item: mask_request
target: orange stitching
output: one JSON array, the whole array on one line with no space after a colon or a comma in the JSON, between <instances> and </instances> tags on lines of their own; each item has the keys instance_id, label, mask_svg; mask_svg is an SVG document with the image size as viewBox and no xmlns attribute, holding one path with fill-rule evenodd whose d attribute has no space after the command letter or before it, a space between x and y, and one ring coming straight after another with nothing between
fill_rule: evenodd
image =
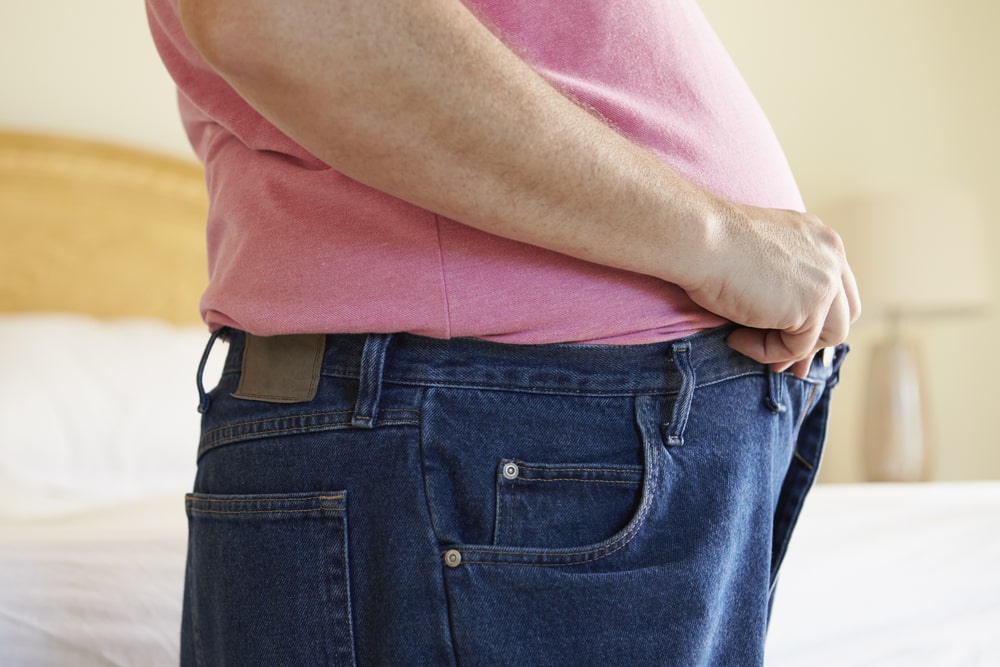
<instances>
[{"instance_id":1,"label":"orange stitching","mask_svg":"<svg viewBox=\"0 0 1000 667\"><path fill-rule=\"evenodd\" d=\"M185 499L190 502L226 503L241 502L245 503L254 502L297 502L313 500L343 500L346 494L341 493L332 495L322 496L306 496L298 498L294 497L253 497L228 499L216 498L206 498L191 494L186 495Z\"/></svg>"},{"instance_id":2,"label":"orange stitching","mask_svg":"<svg viewBox=\"0 0 1000 667\"><path fill-rule=\"evenodd\" d=\"M816 384L812 384L812 389L802 410L801 411L796 427L796 431L800 430L809 410L813 407L820 385Z\"/></svg>"},{"instance_id":3,"label":"orange stitching","mask_svg":"<svg viewBox=\"0 0 1000 667\"><path fill-rule=\"evenodd\" d=\"M254 511L250 510L242 511L229 511L207 510L190 507L187 510L197 513L206 513L228 515L263 514L284 513L303 513L320 511L323 512L344 512L345 508L338 508L318 507L309 509L293 510L262 510Z\"/></svg>"},{"instance_id":4,"label":"orange stitching","mask_svg":"<svg viewBox=\"0 0 1000 667\"><path fill-rule=\"evenodd\" d=\"M810 471L810 472L814 470L814 465L808 461L799 453L797 448L793 453L794 458L796 459Z\"/></svg>"},{"instance_id":5,"label":"orange stitching","mask_svg":"<svg viewBox=\"0 0 1000 667\"><path fill-rule=\"evenodd\" d=\"M284 433L301 432L309 433L329 425L329 424L291 426L279 429L259 430L249 432L240 432L230 436L220 437L209 437L214 433L231 428L237 428L249 423L241 423L226 427L221 427L206 432L202 439L200 451L202 453L212 448L234 442L252 439L256 436L266 436ZM418 419L384 419L380 421L382 426L411 425L419 424ZM338 425L349 425L350 422L339 422ZM339 413L321 413L324 414L351 414L343 412ZM273 420L260 420L264 421L275 421Z\"/></svg>"},{"instance_id":6,"label":"orange stitching","mask_svg":"<svg viewBox=\"0 0 1000 667\"><path fill-rule=\"evenodd\" d=\"M616 484L637 485L641 483L641 479L637 480L606 480L592 479L570 478L519 478L515 480L511 480L511 485L521 482L558 482L562 481L586 483L609 484Z\"/></svg>"},{"instance_id":7,"label":"orange stitching","mask_svg":"<svg viewBox=\"0 0 1000 667\"><path fill-rule=\"evenodd\" d=\"M329 412L311 413L296 415L281 416L249 421L236 422L211 429L205 432L204 436L206 437L211 434L225 430L243 426L248 426L276 421L276 420L294 418L292 419L305 418L310 418L327 416L351 414L349 411L331 411Z\"/></svg>"},{"instance_id":8,"label":"orange stitching","mask_svg":"<svg viewBox=\"0 0 1000 667\"><path fill-rule=\"evenodd\" d=\"M623 474L641 474L644 469L640 466L624 467L620 468L612 467L575 467L549 466L527 463L520 463L520 466L525 469L545 471L543 470L553 470L561 472L572 472L576 471L591 472L603 472Z\"/></svg>"},{"instance_id":9,"label":"orange stitching","mask_svg":"<svg viewBox=\"0 0 1000 667\"><path fill-rule=\"evenodd\" d=\"M243 421L216 427L205 432L202 437L207 438L212 434L230 429L277 421L285 419L297 419L341 415L350 415L354 413L348 411L330 411L326 412L299 414L279 416L249 421ZM416 413L417 411L411 408L387 408L381 411L383 412Z\"/></svg>"},{"instance_id":10,"label":"orange stitching","mask_svg":"<svg viewBox=\"0 0 1000 667\"><path fill-rule=\"evenodd\" d=\"M517 555L538 556L543 558L566 557L596 553L593 557L564 563L526 563L497 560L498 561L467 561L463 560L463 564L476 564L505 566L550 567L564 567L585 564L608 557L630 544L638 535L638 526L626 540L623 535L623 541L612 549L613 543L606 548L611 549L605 553L600 553L603 549L595 549L587 551L556 555L544 554L534 554L523 552L512 554L498 554L499 556L510 555ZM459 547L461 553L489 553L485 550L463 549Z\"/></svg>"}]
</instances>

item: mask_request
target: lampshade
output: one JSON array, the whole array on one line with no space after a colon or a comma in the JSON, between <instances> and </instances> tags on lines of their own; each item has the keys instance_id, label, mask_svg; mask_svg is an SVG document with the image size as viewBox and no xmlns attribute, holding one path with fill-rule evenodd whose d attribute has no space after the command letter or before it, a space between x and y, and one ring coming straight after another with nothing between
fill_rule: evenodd
<instances>
[{"instance_id":1,"label":"lampshade","mask_svg":"<svg viewBox=\"0 0 1000 667\"><path fill-rule=\"evenodd\" d=\"M889 315L896 316L957 314L984 308L989 300L989 279L986 255L986 231L982 213L975 199L966 192L955 189L925 190L925 191L867 196L844 202L820 212L823 220L841 234L860 289L866 315Z\"/></svg>"}]
</instances>

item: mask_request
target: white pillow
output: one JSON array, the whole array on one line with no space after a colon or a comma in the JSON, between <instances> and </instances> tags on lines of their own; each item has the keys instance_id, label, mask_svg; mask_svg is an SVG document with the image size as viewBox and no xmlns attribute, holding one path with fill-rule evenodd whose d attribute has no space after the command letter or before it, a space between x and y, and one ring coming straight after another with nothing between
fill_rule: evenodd
<instances>
[{"instance_id":1,"label":"white pillow","mask_svg":"<svg viewBox=\"0 0 1000 667\"><path fill-rule=\"evenodd\" d=\"M195 372L209 335L204 327L184 327L143 319L103 320L69 314L21 314L0 316L0 517L25 518L52 515L167 492L182 492L191 486L195 469L199 421ZM217 346L205 376L210 388L221 373L224 346Z\"/></svg>"}]
</instances>

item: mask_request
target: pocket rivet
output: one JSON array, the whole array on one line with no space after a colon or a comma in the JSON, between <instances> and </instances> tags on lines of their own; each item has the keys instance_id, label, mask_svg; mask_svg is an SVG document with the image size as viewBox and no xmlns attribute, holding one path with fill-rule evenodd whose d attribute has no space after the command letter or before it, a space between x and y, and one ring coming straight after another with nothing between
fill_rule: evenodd
<instances>
[{"instance_id":1,"label":"pocket rivet","mask_svg":"<svg viewBox=\"0 0 1000 667\"><path fill-rule=\"evenodd\" d=\"M444 553L444 561L447 566L453 568L460 566L462 562L462 554L457 550L452 549Z\"/></svg>"},{"instance_id":2,"label":"pocket rivet","mask_svg":"<svg viewBox=\"0 0 1000 667\"><path fill-rule=\"evenodd\" d=\"M519 468L517 464L511 462L504 465L502 469L502 474L506 479L510 480L514 480L518 478L519 474Z\"/></svg>"}]
</instances>

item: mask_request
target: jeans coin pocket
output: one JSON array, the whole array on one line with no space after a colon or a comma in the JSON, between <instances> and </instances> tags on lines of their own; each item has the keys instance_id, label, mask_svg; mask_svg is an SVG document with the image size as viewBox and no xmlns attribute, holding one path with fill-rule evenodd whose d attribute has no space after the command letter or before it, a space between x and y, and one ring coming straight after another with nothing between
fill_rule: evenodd
<instances>
[{"instance_id":1,"label":"jeans coin pocket","mask_svg":"<svg viewBox=\"0 0 1000 667\"><path fill-rule=\"evenodd\" d=\"M598 543L611 537L624 528L635 514L641 500L643 467L633 465L605 465L580 463L544 464L505 459L498 464L496 487L496 509L494 533L494 546L503 546L556 549Z\"/></svg>"}]
</instances>

